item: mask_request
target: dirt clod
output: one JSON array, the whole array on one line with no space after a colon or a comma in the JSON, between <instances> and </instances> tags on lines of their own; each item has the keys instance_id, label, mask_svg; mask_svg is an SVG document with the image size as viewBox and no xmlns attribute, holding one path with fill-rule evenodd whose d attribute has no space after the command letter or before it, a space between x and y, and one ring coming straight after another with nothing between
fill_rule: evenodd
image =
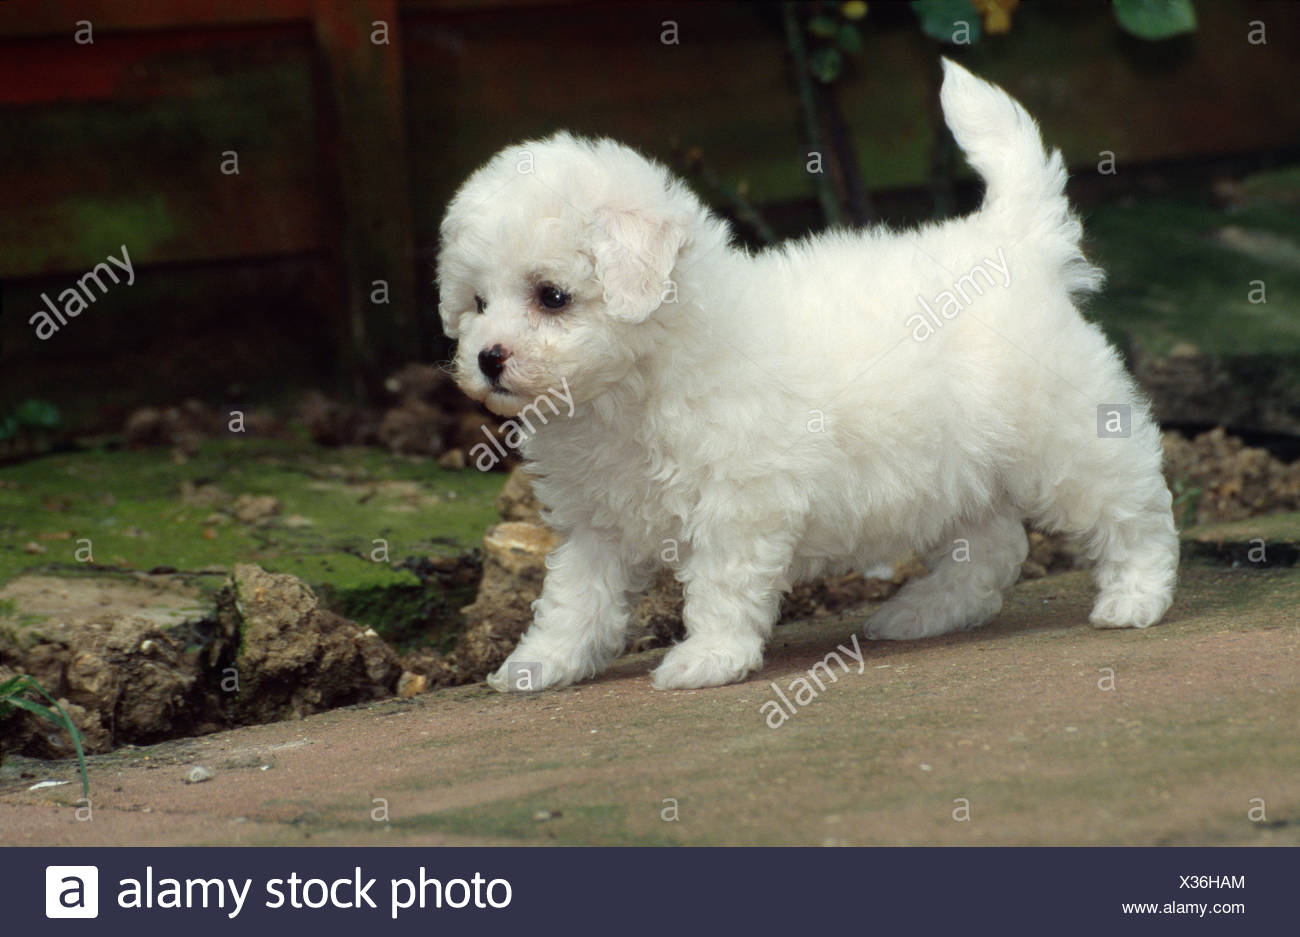
<instances>
[{"instance_id":1,"label":"dirt clod","mask_svg":"<svg viewBox=\"0 0 1300 937\"><path fill-rule=\"evenodd\" d=\"M400 698L408 699L424 692L428 687L428 678L423 674L408 671L404 671L398 681L397 688L397 694Z\"/></svg>"},{"instance_id":2,"label":"dirt clod","mask_svg":"<svg viewBox=\"0 0 1300 937\"><path fill-rule=\"evenodd\" d=\"M193 731L204 709L194 656L188 653L178 637L145 618L119 615L77 624L34 625L16 634L0 631L0 661L34 677L50 694L61 701L74 723L82 730L86 751L101 752L123 743L147 744ZM5 727L6 748L47 757L63 757L73 754L72 742L64 733L28 714Z\"/></svg>"},{"instance_id":3,"label":"dirt clod","mask_svg":"<svg viewBox=\"0 0 1300 937\"><path fill-rule=\"evenodd\" d=\"M234 502L232 510L237 520L246 524L256 524L281 512L281 505L278 499L269 495L263 495L241 494Z\"/></svg>"},{"instance_id":4,"label":"dirt clod","mask_svg":"<svg viewBox=\"0 0 1300 937\"><path fill-rule=\"evenodd\" d=\"M368 632L352 622L322 608L308 585L292 575L269 573L256 565L240 564L217 598L219 637L209 651L208 660L220 671L232 668L238 679L238 688L226 705L236 722L257 723L301 716L324 709L393 695L401 670L396 654L372 631Z\"/></svg>"},{"instance_id":5,"label":"dirt clod","mask_svg":"<svg viewBox=\"0 0 1300 937\"><path fill-rule=\"evenodd\" d=\"M1238 520L1267 513L1300 509L1300 463L1287 464L1275 458L1266 450L1247 446L1240 438L1228 435L1221 426L1189 440L1177 433L1168 432L1164 434L1165 472L1175 496L1175 516L1180 523L1210 523Z\"/></svg>"},{"instance_id":6,"label":"dirt clod","mask_svg":"<svg viewBox=\"0 0 1300 937\"><path fill-rule=\"evenodd\" d=\"M483 574L475 602L464 608L466 628L454 649L443 659L436 660L429 676L434 685L460 684L480 679L502 663L532 619L531 604L539 596L545 568L545 556L559 543L554 535L542 525L518 521L507 521L490 528L483 542Z\"/></svg>"},{"instance_id":7,"label":"dirt clod","mask_svg":"<svg viewBox=\"0 0 1300 937\"><path fill-rule=\"evenodd\" d=\"M540 504L533 493L531 476L521 468L516 468L509 475L496 503L497 510L502 521L520 521L541 525Z\"/></svg>"}]
</instances>

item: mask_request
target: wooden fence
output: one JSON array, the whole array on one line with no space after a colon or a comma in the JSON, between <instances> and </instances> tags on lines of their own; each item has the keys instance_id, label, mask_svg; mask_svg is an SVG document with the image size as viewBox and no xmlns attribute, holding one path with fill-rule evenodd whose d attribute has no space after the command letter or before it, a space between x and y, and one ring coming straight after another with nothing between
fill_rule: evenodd
<instances>
[{"instance_id":1,"label":"wooden fence","mask_svg":"<svg viewBox=\"0 0 1300 937\"><path fill-rule=\"evenodd\" d=\"M771 6L737 3L618 4L383 0L9 0L0 3L0 403L35 395L57 401L82 418L112 423L130 405L196 396L269 395L305 386L370 391L393 364L440 353L432 274L438 218L452 189L475 164L509 141L561 128L620 137L669 161L680 146L699 146L712 168L764 203L808 198L812 191L799 169L799 124L777 13ZM1011 33L960 52L962 58L1024 99L1077 169L1095 168L1101 148L1115 152L1121 168L1156 159L1294 146L1300 139L1300 105L1294 91L1300 3L1201 2L1199 32L1154 49L1118 32L1104 4L1021 4ZM870 186L908 186L925 180L932 147L937 46L920 34L907 7L874 2L863 28L868 42L839 93ZM123 244L139 274L131 287L114 287L51 339L38 339L28 318ZM1267 44L1246 41L1254 21L1266 22Z\"/></svg>"}]
</instances>

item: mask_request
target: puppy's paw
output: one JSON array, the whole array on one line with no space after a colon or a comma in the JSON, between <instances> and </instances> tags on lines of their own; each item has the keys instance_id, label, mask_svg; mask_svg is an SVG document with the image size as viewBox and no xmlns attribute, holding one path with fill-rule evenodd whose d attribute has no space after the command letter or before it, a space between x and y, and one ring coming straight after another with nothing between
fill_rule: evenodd
<instances>
[{"instance_id":1,"label":"puppy's paw","mask_svg":"<svg viewBox=\"0 0 1300 937\"><path fill-rule=\"evenodd\" d=\"M554 657L544 658L535 653L526 652L522 654L516 652L496 671L486 678L486 682L491 688L503 693L524 693L568 685L590 675L590 671L585 671L573 662Z\"/></svg>"},{"instance_id":2,"label":"puppy's paw","mask_svg":"<svg viewBox=\"0 0 1300 937\"><path fill-rule=\"evenodd\" d=\"M883 607L869 617L863 627L863 633L869 640L912 640L926 637L927 633L920 610L910 604L894 600L886 603Z\"/></svg>"},{"instance_id":3,"label":"puppy's paw","mask_svg":"<svg viewBox=\"0 0 1300 937\"><path fill-rule=\"evenodd\" d=\"M1090 615L1090 623L1097 628L1146 628L1158 622L1170 606L1172 598L1168 590L1146 591L1135 589L1103 593L1098 599Z\"/></svg>"},{"instance_id":4,"label":"puppy's paw","mask_svg":"<svg viewBox=\"0 0 1300 937\"><path fill-rule=\"evenodd\" d=\"M920 580L908 594L900 593L867 619L863 628L864 635L871 640L915 640L978 627L988 622L1002 607L1002 596L997 592L975 593L951 593L934 588L925 580Z\"/></svg>"},{"instance_id":5,"label":"puppy's paw","mask_svg":"<svg viewBox=\"0 0 1300 937\"><path fill-rule=\"evenodd\" d=\"M756 639L752 642L696 636L672 647L652 674L652 684L656 690L690 689L738 682L762 665L762 643Z\"/></svg>"}]
</instances>

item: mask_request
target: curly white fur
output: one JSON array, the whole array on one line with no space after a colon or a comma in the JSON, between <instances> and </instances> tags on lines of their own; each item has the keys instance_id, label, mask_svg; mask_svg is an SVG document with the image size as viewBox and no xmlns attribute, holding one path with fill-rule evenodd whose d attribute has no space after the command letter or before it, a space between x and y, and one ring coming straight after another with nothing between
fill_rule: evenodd
<instances>
[{"instance_id":1,"label":"curly white fur","mask_svg":"<svg viewBox=\"0 0 1300 937\"><path fill-rule=\"evenodd\" d=\"M439 274L444 329L458 341L457 378L466 393L508 416L567 381L575 413L539 426L523 447L548 519L565 541L551 556L534 623L490 685L507 691L511 664L529 664L529 688L569 684L596 674L622 652L631 592L643 588L653 570L668 561L684 586L686 639L669 650L652 679L657 688L701 687L739 680L759 667L782 592L797 580L847 569L867 569L917 550L927 555L932 573L909 584L865 623L870 638L911 639L979 626L996 614L1027 553L1022 521L1074 536L1092 560L1100 593L1090 619L1098 627L1149 627L1170 605L1179 549L1161 464L1160 435L1139 392L1099 330L1081 317L1071 299L1099 287L1102 275L1080 252L1081 227L1064 197L1065 169L1058 153L1045 153L1033 118L1001 90L947 61L941 102L956 139L988 185L984 204L975 214L910 231L833 231L752 255L732 246L730 230L660 165L615 142L558 135L505 149L465 181L443 219ZM1099 433L1098 407L1131 407L1127 437ZM494 384L477 361L497 345L505 363ZM548 286L567 294L568 305L554 312L537 299ZM1005 280L989 272L1000 256ZM967 301L938 307L946 294Z\"/></svg>"}]
</instances>

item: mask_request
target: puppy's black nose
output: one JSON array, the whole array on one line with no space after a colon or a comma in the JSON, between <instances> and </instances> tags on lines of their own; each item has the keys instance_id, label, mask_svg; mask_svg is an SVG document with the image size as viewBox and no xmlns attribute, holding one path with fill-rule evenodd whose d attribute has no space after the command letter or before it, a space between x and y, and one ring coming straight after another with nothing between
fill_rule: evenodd
<instances>
[{"instance_id":1,"label":"puppy's black nose","mask_svg":"<svg viewBox=\"0 0 1300 937\"><path fill-rule=\"evenodd\" d=\"M500 377L510 353L499 344L495 344L491 348L480 351L478 358L478 363L481 371L491 382L496 383Z\"/></svg>"}]
</instances>

